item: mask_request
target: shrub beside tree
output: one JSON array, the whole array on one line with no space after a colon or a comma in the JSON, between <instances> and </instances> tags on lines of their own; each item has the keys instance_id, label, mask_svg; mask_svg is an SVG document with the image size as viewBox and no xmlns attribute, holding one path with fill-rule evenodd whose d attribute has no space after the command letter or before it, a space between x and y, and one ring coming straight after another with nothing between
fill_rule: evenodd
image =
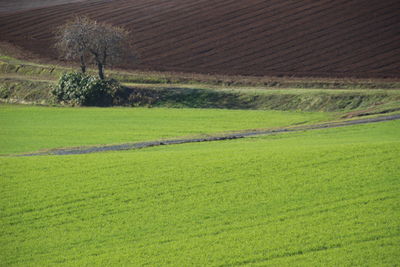
<instances>
[{"instance_id":1,"label":"shrub beside tree","mask_svg":"<svg viewBox=\"0 0 400 267\"><path fill-rule=\"evenodd\" d=\"M84 73L74 72L76 73L67 73L61 76L56 87L52 91L52 93L58 102L71 105L92 106L109 106L114 104L114 99L122 89L120 83L114 79L107 79L102 80L94 76L91 76Z\"/></svg>"}]
</instances>

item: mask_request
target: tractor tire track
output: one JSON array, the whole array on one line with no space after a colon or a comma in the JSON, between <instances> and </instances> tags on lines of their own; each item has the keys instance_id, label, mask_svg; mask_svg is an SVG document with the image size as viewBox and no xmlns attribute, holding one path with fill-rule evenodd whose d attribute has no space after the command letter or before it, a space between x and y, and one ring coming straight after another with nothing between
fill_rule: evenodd
<instances>
[{"instance_id":1,"label":"tractor tire track","mask_svg":"<svg viewBox=\"0 0 400 267\"><path fill-rule=\"evenodd\" d=\"M87 147L81 147L57 149L52 150L19 155L15 155L19 157L53 155L74 155L96 153L100 152L115 151L138 149L164 145L172 145L189 143L204 142L219 141L243 138L262 135L267 135L294 132L340 127L363 124L396 120L400 119L400 114L384 116L373 118L358 119L346 121L322 123L320 124L300 126L279 128L280 129L260 130L255 130L246 132L207 137L163 140L133 143L128 143L116 145L110 145Z\"/></svg>"}]
</instances>

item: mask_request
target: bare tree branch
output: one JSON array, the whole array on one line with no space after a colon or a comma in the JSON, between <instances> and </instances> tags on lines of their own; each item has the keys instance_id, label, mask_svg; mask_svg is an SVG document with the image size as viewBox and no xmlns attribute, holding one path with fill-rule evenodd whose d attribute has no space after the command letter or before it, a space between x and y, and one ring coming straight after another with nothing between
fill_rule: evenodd
<instances>
[{"instance_id":1,"label":"bare tree branch","mask_svg":"<svg viewBox=\"0 0 400 267\"><path fill-rule=\"evenodd\" d=\"M87 17L75 17L74 19L69 21L57 29L56 34L56 46L61 53L66 59L79 60L81 65L81 70L84 74L86 70L86 62L92 62L97 66L100 79L104 79L104 70L105 66L115 64L121 62L127 54L129 45L128 40L129 32L121 27L117 27L106 23L102 23L92 20Z\"/></svg>"}]
</instances>

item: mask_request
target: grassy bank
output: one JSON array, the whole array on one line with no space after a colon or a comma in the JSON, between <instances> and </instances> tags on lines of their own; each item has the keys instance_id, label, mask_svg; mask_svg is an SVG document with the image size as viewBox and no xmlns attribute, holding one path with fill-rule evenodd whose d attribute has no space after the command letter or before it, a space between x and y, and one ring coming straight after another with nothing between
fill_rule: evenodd
<instances>
[{"instance_id":1,"label":"grassy bank","mask_svg":"<svg viewBox=\"0 0 400 267\"><path fill-rule=\"evenodd\" d=\"M145 150L74 156L15 158L0 157L0 190L1 224L0 261L6 265L79 265L224 266L255 265L272 266L395 266L400 255L399 208L400 152L399 121L374 124L230 141L151 148Z\"/></svg>"},{"instance_id":2,"label":"grassy bank","mask_svg":"<svg viewBox=\"0 0 400 267\"><path fill-rule=\"evenodd\" d=\"M54 83L46 80L29 79L25 79L18 77L0 77L0 101L4 102L15 103L26 103L45 104L49 104L54 102L51 92Z\"/></svg>"},{"instance_id":3,"label":"grassy bank","mask_svg":"<svg viewBox=\"0 0 400 267\"><path fill-rule=\"evenodd\" d=\"M262 89L246 88L242 89L237 87L233 88L205 89L174 87L128 87L121 103L123 105L175 107L206 108L249 109L286 110L319 111L347 111L372 108L378 109L386 105L400 108L400 91L394 90L348 90L314 89L310 90L300 89L286 89L282 90Z\"/></svg>"},{"instance_id":4,"label":"grassy bank","mask_svg":"<svg viewBox=\"0 0 400 267\"><path fill-rule=\"evenodd\" d=\"M272 110L330 111L339 112L348 112L356 110L375 113L400 110L400 90L356 89L279 89L256 87L247 87L233 86L229 87L200 85L149 85L125 83L126 88L119 98L118 104L122 106L152 107L197 108L247 109ZM54 104L54 100L50 92L55 83L50 80L42 80L32 77L28 78L14 75L13 77L0 77L0 101L11 103Z\"/></svg>"}]
</instances>

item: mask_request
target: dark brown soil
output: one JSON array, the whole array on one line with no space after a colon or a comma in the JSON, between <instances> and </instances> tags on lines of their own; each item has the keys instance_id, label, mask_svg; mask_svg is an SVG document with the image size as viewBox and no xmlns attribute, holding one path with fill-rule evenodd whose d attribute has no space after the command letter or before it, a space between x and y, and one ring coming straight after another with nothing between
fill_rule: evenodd
<instances>
[{"instance_id":1,"label":"dark brown soil","mask_svg":"<svg viewBox=\"0 0 400 267\"><path fill-rule=\"evenodd\" d=\"M86 1L88 0L0 0L0 14L3 13L8 13L15 12L23 10L27 10L32 9L52 6L64 4L69 3L73 3Z\"/></svg>"},{"instance_id":2,"label":"dark brown soil","mask_svg":"<svg viewBox=\"0 0 400 267\"><path fill-rule=\"evenodd\" d=\"M59 5L25 11L12 12L0 15L0 40L8 41L45 57L56 58L56 54L53 48L52 33L55 27L61 24L74 14L85 14L95 19L124 26L132 32L132 40L140 57L139 63L132 62L124 67L146 70L177 71L237 75L316 77L400 78L400 2L396 0L322 0L318 1L304 0L226 0L222 1L204 0L89 0L84 2Z\"/></svg>"}]
</instances>

